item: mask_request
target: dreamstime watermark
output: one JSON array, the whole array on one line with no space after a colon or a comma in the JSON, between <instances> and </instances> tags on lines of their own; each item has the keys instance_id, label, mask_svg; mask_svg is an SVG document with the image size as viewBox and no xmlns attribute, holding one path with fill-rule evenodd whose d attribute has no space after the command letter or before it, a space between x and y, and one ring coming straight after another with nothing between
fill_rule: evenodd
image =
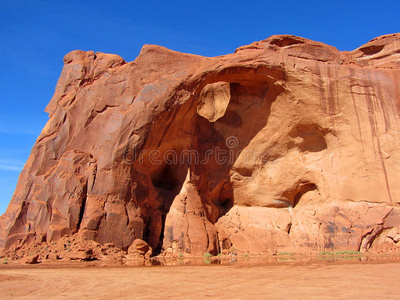
<instances>
[{"instance_id":1,"label":"dreamstime watermark","mask_svg":"<svg viewBox=\"0 0 400 300\"><path fill-rule=\"evenodd\" d=\"M242 163L247 164L266 163L270 157L270 152L266 150L259 152L249 149L239 149L239 139L233 135L225 139L225 147L218 147L206 150L203 154L196 150L186 150L178 151L171 149L164 151L156 150L143 150L139 151L135 150L129 150L125 152L123 158L126 163L131 164L137 163L142 164L145 162L155 165L161 165L165 164L174 165L178 164L201 165L205 165L212 162L221 165L229 164L233 165L239 157Z\"/></svg>"}]
</instances>

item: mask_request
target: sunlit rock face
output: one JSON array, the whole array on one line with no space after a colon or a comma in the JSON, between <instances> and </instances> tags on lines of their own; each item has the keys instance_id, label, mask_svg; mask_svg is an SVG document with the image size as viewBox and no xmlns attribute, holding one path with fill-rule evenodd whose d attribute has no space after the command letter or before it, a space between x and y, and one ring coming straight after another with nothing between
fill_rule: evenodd
<instances>
[{"instance_id":1,"label":"sunlit rock face","mask_svg":"<svg viewBox=\"0 0 400 300\"><path fill-rule=\"evenodd\" d=\"M400 147L399 143L400 67L400 33L380 37L351 52L341 52L330 46L295 36L281 35L238 48L234 54L210 58L179 53L157 46L145 45L137 59L128 63L116 55L78 51L67 54L64 59L65 64L54 95L46 109L50 118L38 139L22 172L14 195L6 212L0 219L0 248L10 249L22 243L53 242L69 234L103 244L112 243L126 251L136 238L144 240L155 254L180 252L189 255L217 254L226 251L259 254L286 252L349 251L396 251L400 244Z\"/></svg>"}]
</instances>

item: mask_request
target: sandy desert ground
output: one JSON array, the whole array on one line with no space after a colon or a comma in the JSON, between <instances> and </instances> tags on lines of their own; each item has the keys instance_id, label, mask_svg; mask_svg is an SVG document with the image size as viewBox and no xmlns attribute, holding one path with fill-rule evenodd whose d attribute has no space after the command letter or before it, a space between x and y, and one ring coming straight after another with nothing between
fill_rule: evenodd
<instances>
[{"instance_id":1,"label":"sandy desert ground","mask_svg":"<svg viewBox=\"0 0 400 300\"><path fill-rule=\"evenodd\" d=\"M0 299L191 299L195 298L200 299L322 299L400 299L400 260L367 262L353 261L328 261L294 262L275 264L251 264L241 263L230 265L166 266L140 267L101 267L95 265L78 263L70 266L4 266L0 267Z\"/></svg>"}]
</instances>

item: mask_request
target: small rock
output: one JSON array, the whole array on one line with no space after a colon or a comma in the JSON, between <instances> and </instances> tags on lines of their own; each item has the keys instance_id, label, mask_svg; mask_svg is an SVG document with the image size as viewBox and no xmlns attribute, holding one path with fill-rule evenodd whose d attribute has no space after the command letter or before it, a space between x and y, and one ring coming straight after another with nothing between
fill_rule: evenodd
<instances>
[{"instance_id":1,"label":"small rock","mask_svg":"<svg viewBox=\"0 0 400 300\"><path fill-rule=\"evenodd\" d=\"M140 239L136 239L131 245L128 249L128 254L133 256L134 257L142 257L149 258L152 254L152 248L144 241Z\"/></svg>"},{"instance_id":2,"label":"small rock","mask_svg":"<svg viewBox=\"0 0 400 300\"><path fill-rule=\"evenodd\" d=\"M39 255L34 255L27 257L22 260L23 263L28 264L36 264L38 263Z\"/></svg>"},{"instance_id":3,"label":"small rock","mask_svg":"<svg viewBox=\"0 0 400 300\"><path fill-rule=\"evenodd\" d=\"M86 260L84 261L91 260L92 258L93 253L92 249L86 249L88 250L83 250L73 251L68 254L67 253L67 257L71 259L72 260Z\"/></svg>"},{"instance_id":4,"label":"small rock","mask_svg":"<svg viewBox=\"0 0 400 300\"><path fill-rule=\"evenodd\" d=\"M50 253L46 255L46 259L53 260L58 260L59 258L60 257L56 254L54 253Z\"/></svg>"}]
</instances>

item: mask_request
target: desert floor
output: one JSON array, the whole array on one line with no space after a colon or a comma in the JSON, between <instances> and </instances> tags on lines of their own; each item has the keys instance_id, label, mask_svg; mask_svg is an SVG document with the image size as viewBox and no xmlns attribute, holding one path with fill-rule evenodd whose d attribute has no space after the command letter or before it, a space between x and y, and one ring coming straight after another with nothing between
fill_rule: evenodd
<instances>
[{"instance_id":1,"label":"desert floor","mask_svg":"<svg viewBox=\"0 0 400 300\"><path fill-rule=\"evenodd\" d=\"M269 263L240 263L221 265L159 266L141 267L130 266L118 267L103 266L87 263L78 263L60 266L43 265L27 266L0 266L0 299L165 299L200 299L204 298L223 299L367 299L400 299L400 260L372 261L345 260L333 261L321 261Z\"/></svg>"}]
</instances>

